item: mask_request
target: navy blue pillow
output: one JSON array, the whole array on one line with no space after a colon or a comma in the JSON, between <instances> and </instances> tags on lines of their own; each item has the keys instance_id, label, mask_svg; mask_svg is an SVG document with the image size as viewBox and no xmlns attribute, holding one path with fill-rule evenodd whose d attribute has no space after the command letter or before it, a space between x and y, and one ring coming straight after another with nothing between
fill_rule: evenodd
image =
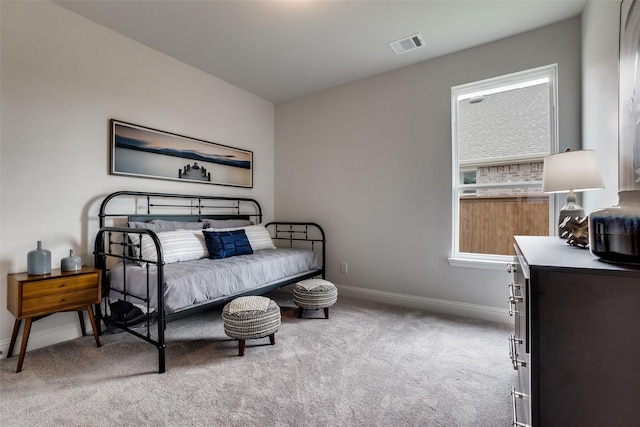
<instances>
[{"instance_id":1,"label":"navy blue pillow","mask_svg":"<svg viewBox=\"0 0 640 427\"><path fill-rule=\"evenodd\" d=\"M231 256L247 254L252 254L253 251L248 239L244 230L235 230L231 231L203 231L204 236L210 259L219 259L226 258Z\"/></svg>"}]
</instances>

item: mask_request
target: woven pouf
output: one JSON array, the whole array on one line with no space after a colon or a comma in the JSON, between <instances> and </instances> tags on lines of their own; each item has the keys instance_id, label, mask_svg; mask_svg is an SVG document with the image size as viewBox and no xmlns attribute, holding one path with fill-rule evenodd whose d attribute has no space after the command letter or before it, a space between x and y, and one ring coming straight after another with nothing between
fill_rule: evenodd
<instances>
[{"instance_id":1,"label":"woven pouf","mask_svg":"<svg viewBox=\"0 0 640 427\"><path fill-rule=\"evenodd\" d=\"M268 298L260 296L248 296L237 298L225 305L222 312L225 333L229 336L239 340L239 355L244 356L245 340L261 338L269 336L271 345L275 345L275 335L281 323L281 315L279 306L272 300Z\"/></svg>"},{"instance_id":2,"label":"woven pouf","mask_svg":"<svg viewBox=\"0 0 640 427\"><path fill-rule=\"evenodd\" d=\"M330 282L323 279L308 279L297 283L294 287L294 302L299 308L299 317L302 317L304 309L324 309L325 318L329 319L329 309L337 300L337 289L335 285Z\"/></svg>"}]
</instances>

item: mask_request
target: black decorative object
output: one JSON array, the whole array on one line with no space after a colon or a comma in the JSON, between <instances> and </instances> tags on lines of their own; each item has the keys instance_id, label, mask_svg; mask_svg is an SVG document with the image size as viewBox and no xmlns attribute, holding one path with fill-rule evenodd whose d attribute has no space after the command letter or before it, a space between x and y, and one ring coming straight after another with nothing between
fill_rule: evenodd
<instances>
[{"instance_id":1,"label":"black decorative object","mask_svg":"<svg viewBox=\"0 0 640 427\"><path fill-rule=\"evenodd\" d=\"M636 264L640 264L640 191L620 191L619 196L619 201L617 205L607 208L594 211L590 215L590 247L592 254L605 261Z\"/></svg>"},{"instance_id":2,"label":"black decorative object","mask_svg":"<svg viewBox=\"0 0 640 427\"><path fill-rule=\"evenodd\" d=\"M573 216L569 216L560 221L559 227L560 237L566 239L569 245L587 249L589 245L589 221L588 217Z\"/></svg>"}]
</instances>

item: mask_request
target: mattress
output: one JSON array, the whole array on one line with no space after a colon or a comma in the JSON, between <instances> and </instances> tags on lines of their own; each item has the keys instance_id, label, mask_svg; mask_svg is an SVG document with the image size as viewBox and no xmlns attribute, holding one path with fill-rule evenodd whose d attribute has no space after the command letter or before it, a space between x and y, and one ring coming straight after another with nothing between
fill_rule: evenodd
<instances>
[{"instance_id":1,"label":"mattress","mask_svg":"<svg viewBox=\"0 0 640 427\"><path fill-rule=\"evenodd\" d=\"M168 314L198 305L240 294L279 282L287 278L294 278L320 269L317 262L316 255L313 251L293 248L262 249L249 255L234 256L222 259L211 259L205 258L191 261L171 263L164 266L164 299L165 313ZM120 264L110 269L110 297L122 299L121 293L113 290L123 291L123 278L126 274L126 292L133 296L129 301L134 303L141 302L135 296L143 298L147 295L147 276L148 274L150 308L155 309L157 305L157 269L156 265L143 266L131 264L125 265Z\"/></svg>"}]
</instances>

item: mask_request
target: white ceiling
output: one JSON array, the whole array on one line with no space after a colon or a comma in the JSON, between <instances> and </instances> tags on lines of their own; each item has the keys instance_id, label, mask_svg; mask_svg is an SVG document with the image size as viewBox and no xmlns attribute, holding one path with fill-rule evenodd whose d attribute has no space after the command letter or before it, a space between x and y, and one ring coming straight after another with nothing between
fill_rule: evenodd
<instances>
[{"instance_id":1,"label":"white ceiling","mask_svg":"<svg viewBox=\"0 0 640 427\"><path fill-rule=\"evenodd\" d=\"M156 0L122 1L110 0L76 1L59 0L55 3L126 36L275 103L296 98L303 95L506 37L579 15L586 0L450 0L390 1L304 0L218 1ZM399 55L395 54L387 43L420 32L425 39L425 47Z\"/></svg>"}]
</instances>

